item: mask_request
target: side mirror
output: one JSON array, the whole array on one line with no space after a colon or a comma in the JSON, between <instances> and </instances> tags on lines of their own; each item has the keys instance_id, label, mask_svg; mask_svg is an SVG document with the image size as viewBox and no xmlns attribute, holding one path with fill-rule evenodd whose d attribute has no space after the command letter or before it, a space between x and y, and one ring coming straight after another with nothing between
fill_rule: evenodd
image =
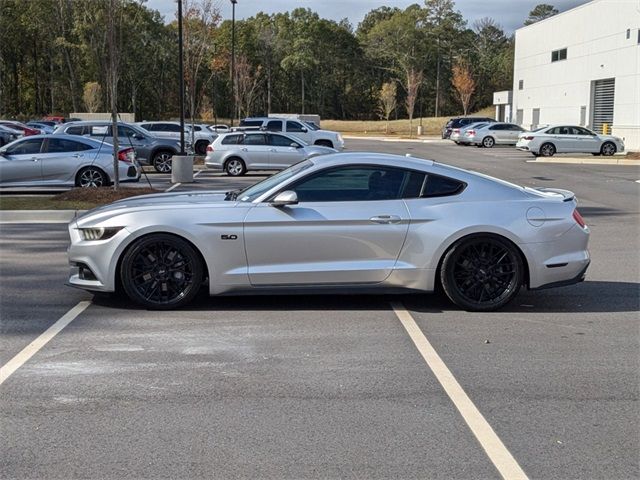
<instances>
[{"instance_id":1,"label":"side mirror","mask_svg":"<svg viewBox=\"0 0 640 480\"><path fill-rule=\"evenodd\" d=\"M301 131L306 133L307 131L308 133L308 129L304 127L301 129Z\"/></svg>"},{"instance_id":2,"label":"side mirror","mask_svg":"<svg viewBox=\"0 0 640 480\"><path fill-rule=\"evenodd\" d=\"M292 142L290 145L290 147L297 148L302 148L302 145L301 145L296 142Z\"/></svg>"},{"instance_id":3,"label":"side mirror","mask_svg":"<svg viewBox=\"0 0 640 480\"><path fill-rule=\"evenodd\" d=\"M298 200L296 192L288 190L289 191L284 191L280 193L270 202L271 206L277 207L281 207L289 205L293 205L298 204Z\"/></svg>"},{"instance_id":4,"label":"side mirror","mask_svg":"<svg viewBox=\"0 0 640 480\"><path fill-rule=\"evenodd\" d=\"M142 135L138 133L134 133L131 137L137 140L143 140L145 137Z\"/></svg>"}]
</instances>

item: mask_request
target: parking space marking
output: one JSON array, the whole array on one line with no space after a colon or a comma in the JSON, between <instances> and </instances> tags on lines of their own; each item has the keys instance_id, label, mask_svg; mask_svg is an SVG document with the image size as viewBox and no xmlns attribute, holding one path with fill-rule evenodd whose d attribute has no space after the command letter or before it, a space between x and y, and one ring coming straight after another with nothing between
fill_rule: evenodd
<instances>
[{"instance_id":1,"label":"parking space marking","mask_svg":"<svg viewBox=\"0 0 640 480\"><path fill-rule=\"evenodd\" d=\"M528 478L525 473L489 424L462 388L446 365L432 346L411 315L401 303L393 302L392 308L423 358L451 400L454 404L492 462L504 479L520 479L524 480Z\"/></svg>"},{"instance_id":2,"label":"parking space marking","mask_svg":"<svg viewBox=\"0 0 640 480\"><path fill-rule=\"evenodd\" d=\"M164 191L165 193L170 192L182 184L183 183L180 182L176 183L171 186ZM194 173L193 177L195 178L204 170L199 170L195 173Z\"/></svg>"},{"instance_id":3,"label":"parking space marking","mask_svg":"<svg viewBox=\"0 0 640 480\"><path fill-rule=\"evenodd\" d=\"M61 331L68 325L90 305L92 301L81 301L52 325L44 332L3 366L0 369L0 385L42 348Z\"/></svg>"}]
</instances>

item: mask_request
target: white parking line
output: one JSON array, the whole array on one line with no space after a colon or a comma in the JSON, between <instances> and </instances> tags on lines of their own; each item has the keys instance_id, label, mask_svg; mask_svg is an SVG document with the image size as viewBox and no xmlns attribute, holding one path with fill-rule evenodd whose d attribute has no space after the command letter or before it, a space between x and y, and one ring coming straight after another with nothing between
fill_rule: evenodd
<instances>
[{"instance_id":1,"label":"white parking line","mask_svg":"<svg viewBox=\"0 0 640 480\"><path fill-rule=\"evenodd\" d=\"M20 367L25 363L43 347L79 315L92 303L89 301L81 301L52 325L44 332L3 366L0 369L0 385L16 371Z\"/></svg>"},{"instance_id":2,"label":"white parking line","mask_svg":"<svg viewBox=\"0 0 640 480\"><path fill-rule=\"evenodd\" d=\"M432 346L411 315L401 303L392 303L392 308L422 356L465 421L496 468L504 479L527 479L527 476L492 428L462 388L446 365Z\"/></svg>"},{"instance_id":3,"label":"white parking line","mask_svg":"<svg viewBox=\"0 0 640 480\"><path fill-rule=\"evenodd\" d=\"M170 192L182 184L180 182L173 185L164 191L165 193ZM204 170L199 170L195 173L194 173L193 177L195 178Z\"/></svg>"}]
</instances>

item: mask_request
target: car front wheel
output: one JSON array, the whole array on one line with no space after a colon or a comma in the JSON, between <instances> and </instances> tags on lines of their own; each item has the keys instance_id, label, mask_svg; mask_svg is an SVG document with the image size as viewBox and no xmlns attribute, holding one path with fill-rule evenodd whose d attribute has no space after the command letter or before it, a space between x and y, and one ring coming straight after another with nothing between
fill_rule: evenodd
<instances>
[{"instance_id":1,"label":"car front wheel","mask_svg":"<svg viewBox=\"0 0 640 480\"><path fill-rule=\"evenodd\" d=\"M120 277L123 289L131 300L147 308L154 309L169 309L181 307L189 303L195 296L201 287L204 275L203 265L197 252L191 244L179 237L168 234L152 234L136 241L127 251L122 260Z\"/></svg>"},{"instance_id":2,"label":"car front wheel","mask_svg":"<svg viewBox=\"0 0 640 480\"><path fill-rule=\"evenodd\" d=\"M162 173L170 173L172 169L172 153L167 151L160 151L155 154L152 162L154 167L157 172Z\"/></svg>"},{"instance_id":3,"label":"car front wheel","mask_svg":"<svg viewBox=\"0 0 640 480\"><path fill-rule=\"evenodd\" d=\"M463 239L453 246L447 253L442 261L441 274L441 280L443 288L450 300L465 310L474 311L490 311L498 309L510 302L517 294L523 282L524 270L522 259L516 248L508 241L500 237L480 235Z\"/></svg>"},{"instance_id":4,"label":"car front wheel","mask_svg":"<svg viewBox=\"0 0 640 480\"><path fill-rule=\"evenodd\" d=\"M611 156L615 154L617 150L615 145L611 142L606 142L602 145L600 153L605 156Z\"/></svg>"},{"instance_id":5,"label":"car front wheel","mask_svg":"<svg viewBox=\"0 0 640 480\"><path fill-rule=\"evenodd\" d=\"M487 148L491 148L495 145L495 141L493 137L487 136L489 137L485 137L482 141L482 145Z\"/></svg>"},{"instance_id":6,"label":"car front wheel","mask_svg":"<svg viewBox=\"0 0 640 480\"><path fill-rule=\"evenodd\" d=\"M233 176L240 176L245 174L247 170L245 164L241 159L237 158L230 158L225 164L225 170L228 175Z\"/></svg>"},{"instance_id":7,"label":"car front wheel","mask_svg":"<svg viewBox=\"0 0 640 480\"><path fill-rule=\"evenodd\" d=\"M101 187L109 185L109 181L107 175L101 170L95 167L86 167L80 171L77 175L76 180L76 186L83 188L94 188Z\"/></svg>"}]
</instances>

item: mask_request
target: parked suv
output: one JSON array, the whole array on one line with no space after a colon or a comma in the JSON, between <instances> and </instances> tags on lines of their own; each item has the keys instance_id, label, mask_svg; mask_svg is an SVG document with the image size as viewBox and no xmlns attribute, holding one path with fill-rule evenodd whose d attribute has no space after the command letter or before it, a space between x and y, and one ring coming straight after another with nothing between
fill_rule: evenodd
<instances>
[{"instance_id":1,"label":"parked suv","mask_svg":"<svg viewBox=\"0 0 640 480\"><path fill-rule=\"evenodd\" d=\"M487 117L457 117L449 120L443 128L442 131L442 139L449 139L451 135L453 129L458 129L462 127L466 126L472 123L483 122L494 122L497 120Z\"/></svg>"},{"instance_id":2,"label":"parked suv","mask_svg":"<svg viewBox=\"0 0 640 480\"><path fill-rule=\"evenodd\" d=\"M301 161L317 156L337 152L335 149L317 145L308 145L302 140L293 136L276 133L258 132L252 131L242 132L238 131L220 135L207 149L205 164L208 168L224 170L228 175L235 176L243 175L249 170L281 170Z\"/></svg>"},{"instance_id":3,"label":"parked suv","mask_svg":"<svg viewBox=\"0 0 640 480\"><path fill-rule=\"evenodd\" d=\"M278 118L270 117L251 117L240 121L240 128L257 128L264 131L291 134L311 145L318 145L333 148L340 150L344 150L344 141L340 133L326 130L319 129L315 130L304 122L293 119Z\"/></svg>"},{"instance_id":4,"label":"parked suv","mask_svg":"<svg viewBox=\"0 0 640 480\"><path fill-rule=\"evenodd\" d=\"M118 122L118 142L121 147L130 146L135 149L137 160L142 164L153 165L158 172L165 173L171 172L171 162L172 156L180 152L179 140L158 137L135 125ZM62 134L81 135L109 143L113 143L113 136L111 122L105 121L81 121L61 124L54 132L54 134ZM185 141L185 150L189 153L193 153L190 144Z\"/></svg>"},{"instance_id":5,"label":"parked suv","mask_svg":"<svg viewBox=\"0 0 640 480\"><path fill-rule=\"evenodd\" d=\"M137 125L159 137L165 138L180 139L180 123L168 121L149 121L145 122L138 122ZM185 124L185 128L184 132L185 138L185 142L188 141L194 145L194 150L197 155L205 155L207 147L218 135L208 130L202 130L194 129L192 137L191 124Z\"/></svg>"}]
</instances>

